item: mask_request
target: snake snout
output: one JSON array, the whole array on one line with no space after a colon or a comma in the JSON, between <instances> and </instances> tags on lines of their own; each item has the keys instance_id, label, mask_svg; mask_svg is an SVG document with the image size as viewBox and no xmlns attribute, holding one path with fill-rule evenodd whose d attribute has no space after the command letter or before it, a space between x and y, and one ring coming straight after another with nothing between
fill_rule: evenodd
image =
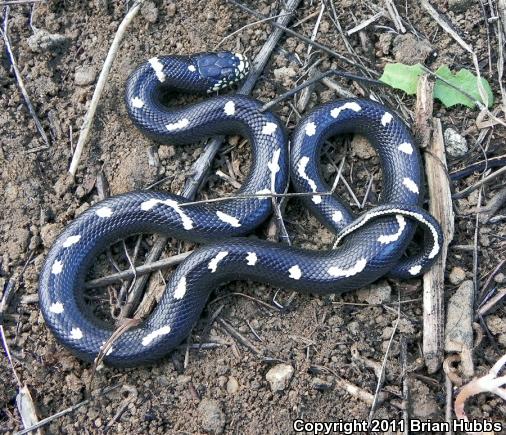
<instances>
[{"instance_id":1,"label":"snake snout","mask_svg":"<svg viewBox=\"0 0 506 435\"><path fill-rule=\"evenodd\" d=\"M243 79L249 72L250 63L244 55L227 51L213 53L204 53L196 56L198 70L202 77L208 81L209 85L208 92L220 90L232 85Z\"/></svg>"}]
</instances>

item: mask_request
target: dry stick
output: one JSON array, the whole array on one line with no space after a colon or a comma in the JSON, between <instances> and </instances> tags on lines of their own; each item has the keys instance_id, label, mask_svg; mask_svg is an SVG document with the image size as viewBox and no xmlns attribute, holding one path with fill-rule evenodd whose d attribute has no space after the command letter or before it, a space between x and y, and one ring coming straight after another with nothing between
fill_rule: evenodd
<instances>
[{"instance_id":1,"label":"dry stick","mask_svg":"<svg viewBox=\"0 0 506 435\"><path fill-rule=\"evenodd\" d=\"M457 193L453 195L453 199L458 199L462 198L466 196L475 190L488 183L493 180L500 175L506 173L506 166L505 166L489 175L489 176L483 178L479 181L473 185L468 187Z\"/></svg>"},{"instance_id":2,"label":"dry stick","mask_svg":"<svg viewBox=\"0 0 506 435\"><path fill-rule=\"evenodd\" d=\"M49 148L50 143L48 138L37 115L29 97L28 93L25 87L23 79L16 63L12 48L8 34L8 21L9 7L6 7L4 11L5 15L4 19L3 28L0 32L4 40L5 46L9 56L16 78L19 87L24 99L29 112L34 121L35 125L45 144L45 148L39 148L43 149Z\"/></svg>"},{"instance_id":3,"label":"dry stick","mask_svg":"<svg viewBox=\"0 0 506 435\"><path fill-rule=\"evenodd\" d=\"M69 169L69 173L74 177L76 173L83 150L88 138L93 122L98 104L107 81L108 76L115 58L119 49L120 44L129 25L137 14L144 0L137 0L128 12L119 26L109 50L97 82L89 108L84 118L80 131L78 142L75 149Z\"/></svg>"},{"instance_id":4,"label":"dry stick","mask_svg":"<svg viewBox=\"0 0 506 435\"><path fill-rule=\"evenodd\" d=\"M35 3L46 2L46 0L8 0L0 2L0 6L14 5L23 4L30 4Z\"/></svg>"},{"instance_id":5,"label":"dry stick","mask_svg":"<svg viewBox=\"0 0 506 435\"><path fill-rule=\"evenodd\" d=\"M446 157L441 122L438 118L433 120L433 137L425 157L425 161L429 198L429 211L441 224L444 238L441 248L441 254L429 271L424 274L423 279L424 314L423 343L423 352L426 365L429 373L434 373L438 371L443 360L444 338L444 277L448 247L453 238L454 232L454 215L450 188L446 174L447 170Z\"/></svg>"}]
</instances>

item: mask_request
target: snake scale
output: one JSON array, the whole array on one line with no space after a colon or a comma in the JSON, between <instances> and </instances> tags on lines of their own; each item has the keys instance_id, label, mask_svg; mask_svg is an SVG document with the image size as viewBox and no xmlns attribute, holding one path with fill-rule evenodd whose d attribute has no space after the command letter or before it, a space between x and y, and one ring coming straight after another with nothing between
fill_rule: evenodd
<instances>
[{"instance_id":1,"label":"snake scale","mask_svg":"<svg viewBox=\"0 0 506 435\"><path fill-rule=\"evenodd\" d=\"M214 92L233 84L247 74L250 64L242 55L225 52L180 56L155 57L139 66L130 77L126 86L126 104L130 118L141 131L158 142L188 144L214 135L239 134L248 139L252 150L250 171L235 198L213 203L186 204L188 200L171 192L137 191L112 197L97 203L67 226L51 248L40 275L40 306L47 325L61 343L82 359L92 362L112 333L110 327L101 323L83 308L82 291L86 273L98 254L116 240L138 233L159 233L182 240L204 243L171 274L162 298L149 317L138 326L127 331L117 339L103 360L110 366L127 367L153 362L166 354L187 337L214 289L233 280L250 280L316 294L338 293L362 287L385 275L406 278L418 276L429 268L439 253L442 240L441 230L436 220L421 208L423 183L421 158L408 129L393 111L374 101L363 99L339 100L319 106L300 121L292 135L290 154L288 148L288 139L281 121L274 113L260 111L261 103L252 98L240 95L214 96L198 103L179 108L166 108L160 97L165 91L174 89L193 92ZM383 173L383 194L379 205L356 217L338 196L318 194L329 190L320 172L319 159L321 144L329 137L345 133L360 133L370 141L379 155ZM295 191L314 193L303 198L304 204L320 221L337 234L338 244L333 250L315 251L245 237L269 217L272 211L272 194L284 193L290 180ZM424 245L418 254L407 258L405 252L418 224L424 229Z\"/></svg>"}]
</instances>

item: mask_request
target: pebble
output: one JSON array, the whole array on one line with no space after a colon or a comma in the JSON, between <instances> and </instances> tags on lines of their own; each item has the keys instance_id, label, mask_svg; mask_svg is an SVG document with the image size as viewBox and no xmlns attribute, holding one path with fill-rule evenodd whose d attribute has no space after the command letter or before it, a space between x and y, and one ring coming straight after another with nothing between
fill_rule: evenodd
<instances>
[{"instance_id":1,"label":"pebble","mask_svg":"<svg viewBox=\"0 0 506 435\"><path fill-rule=\"evenodd\" d=\"M355 321L352 321L348 323L347 328L350 333L354 335L358 335L360 332L360 326L359 322Z\"/></svg>"},{"instance_id":2,"label":"pebble","mask_svg":"<svg viewBox=\"0 0 506 435\"><path fill-rule=\"evenodd\" d=\"M170 17L174 17L176 13L177 10L176 5L174 2L172 2L167 5L167 16Z\"/></svg>"},{"instance_id":3,"label":"pebble","mask_svg":"<svg viewBox=\"0 0 506 435\"><path fill-rule=\"evenodd\" d=\"M56 238L61 232L63 229L63 225L56 223L48 224L44 225L41 229L41 237L44 247L49 248L53 243Z\"/></svg>"},{"instance_id":4,"label":"pebble","mask_svg":"<svg viewBox=\"0 0 506 435\"><path fill-rule=\"evenodd\" d=\"M273 392L282 391L287 388L288 384L292 377L294 373L294 369L291 365L287 364L278 364L269 370L266 375L266 380L268 381Z\"/></svg>"},{"instance_id":5,"label":"pebble","mask_svg":"<svg viewBox=\"0 0 506 435\"><path fill-rule=\"evenodd\" d=\"M501 284L505 282L506 278L504 273L499 273L495 275L494 280L496 283Z\"/></svg>"},{"instance_id":6,"label":"pebble","mask_svg":"<svg viewBox=\"0 0 506 435\"><path fill-rule=\"evenodd\" d=\"M449 281L454 285L458 285L462 283L465 279L466 278L466 274L464 270L460 267L453 267L450 273L449 277Z\"/></svg>"},{"instance_id":7,"label":"pebble","mask_svg":"<svg viewBox=\"0 0 506 435\"><path fill-rule=\"evenodd\" d=\"M296 76L296 72L294 68L290 67L279 67L281 68L274 69L273 71L274 77L275 75L276 80L282 81L284 85L289 85L292 81L291 79Z\"/></svg>"},{"instance_id":8,"label":"pebble","mask_svg":"<svg viewBox=\"0 0 506 435\"><path fill-rule=\"evenodd\" d=\"M351 142L351 148L354 155L360 158L364 159L368 159L374 156L375 152L372 146L366 138L360 135L355 134Z\"/></svg>"},{"instance_id":9,"label":"pebble","mask_svg":"<svg viewBox=\"0 0 506 435\"><path fill-rule=\"evenodd\" d=\"M228 379L226 386L227 393L230 394L236 394L239 388L239 384L237 380L232 376L231 375Z\"/></svg>"},{"instance_id":10,"label":"pebble","mask_svg":"<svg viewBox=\"0 0 506 435\"><path fill-rule=\"evenodd\" d=\"M52 34L46 30L42 29L36 29L33 35L28 38L27 41L29 47L32 51L37 53L46 51L53 50L60 48L67 43L68 39L65 35L57 34Z\"/></svg>"},{"instance_id":11,"label":"pebble","mask_svg":"<svg viewBox=\"0 0 506 435\"><path fill-rule=\"evenodd\" d=\"M444 137L446 150L448 154L452 157L460 157L466 154L468 150L467 140L455 130L452 128L447 128L444 133Z\"/></svg>"},{"instance_id":12,"label":"pebble","mask_svg":"<svg viewBox=\"0 0 506 435\"><path fill-rule=\"evenodd\" d=\"M410 383L411 400L412 418L426 419L429 417L437 417L440 407L435 396L427 386L423 382L411 378Z\"/></svg>"},{"instance_id":13,"label":"pebble","mask_svg":"<svg viewBox=\"0 0 506 435\"><path fill-rule=\"evenodd\" d=\"M76 85L81 86L86 86L91 84L95 82L96 76L96 71L94 67L90 66L82 66L77 68L76 67L75 76L75 81Z\"/></svg>"},{"instance_id":14,"label":"pebble","mask_svg":"<svg viewBox=\"0 0 506 435\"><path fill-rule=\"evenodd\" d=\"M172 157L175 155L175 150L174 146L166 145L160 145L158 149L158 155L161 161Z\"/></svg>"},{"instance_id":15,"label":"pebble","mask_svg":"<svg viewBox=\"0 0 506 435\"><path fill-rule=\"evenodd\" d=\"M158 9L155 4L151 1L146 1L143 5L141 9L141 15L150 23L154 23L157 21L158 17Z\"/></svg>"},{"instance_id":16,"label":"pebble","mask_svg":"<svg viewBox=\"0 0 506 435\"><path fill-rule=\"evenodd\" d=\"M357 299L360 301L369 303L370 304L380 304L389 302L391 298L391 293L392 289L390 285L385 281L375 284L371 285L356 292Z\"/></svg>"},{"instance_id":17,"label":"pebble","mask_svg":"<svg viewBox=\"0 0 506 435\"><path fill-rule=\"evenodd\" d=\"M505 320L500 317L496 315L488 315L486 321L487 327L488 327L490 331L493 335L504 334L506 333L506 320Z\"/></svg>"},{"instance_id":18,"label":"pebble","mask_svg":"<svg viewBox=\"0 0 506 435\"><path fill-rule=\"evenodd\" d=\"M433 51L432 46L425 39L417 39L413 34L408 33L396 36L393 42L393 50L396 61L404 64L411 65L419 63L424 63Z\"/></svg>"},{"instance_id":19,"label":"pebble","mask_svg":"<svg viewBox=\"0 0 506 435\"><path fill-rule=\"evenodd\" d=\"M201 425L204 431L215 434L220 434L223 432L225 424L225 415L222 410L218 402L214 400L210 399L204 398L198 406L197 410L199 414Z\"/></svg>"}]
</instances>

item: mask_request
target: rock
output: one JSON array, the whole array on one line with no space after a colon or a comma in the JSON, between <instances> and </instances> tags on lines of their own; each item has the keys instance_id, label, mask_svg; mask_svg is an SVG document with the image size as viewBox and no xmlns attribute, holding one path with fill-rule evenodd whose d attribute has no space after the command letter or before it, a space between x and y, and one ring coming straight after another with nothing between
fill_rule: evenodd
<instances>
[{"instance_id":1,"label":"rock","mask_svg":"<svg viewBox=\"0 0 506 435\"><path fill-rule=\"evenodd\" d=\"M150 23L154 23L157 21L158 17L158 9L155 4L151 1L146 1L142 6L141 11L140 11L142 16Z\"/></svg>"},{"instance_id":2,"label":"rock","mask_svg":"<svg viewBox=\"0 0 506 435\"><path fill-rule=\"evenodd\" d=\"M452 157L460 157L464 155L468 152L468 147L466 139L462 136L455 130L451 128L447 128L444 133L444 137L446 150L448 154Z\"/></svg>"},{"instance_id":3,"label":"rock","mask_svg":"<svg viewBox=\"0 0 506 435\"><path fill-rule=\"evenodd\" d=\"M505 334L506 332L506 320L503 319L498 316L494 315L489 315L486 319L486 324L490 331L493 335L501 334Z\"/></svg>"},{"instance_id":4,"label":"rock","mask_svg":"<svg viewBox=\"0 0 506 435\"><path fill-rule=\"evenodd\" d=\"M174 17L176 13L177 10L176 5L174 2L170 2L167 6L167 16L170 17Z\"/></svg>"},{"instance_id":5,"label":"rock","mask_svg":"<svg viewBox=\"0 0 506 435\"><path fill-rule=\"evenodd\" d=\"M474 3L473 0L448 0L448 6L451 11L458 13L462 13L464 12Z\"/></svg>"},{"instance_id":6,"label":"rock","mask_svg":"<svg viewBox=\"0 0 506 435\"><path fill-rule=\"evenodd\" d=\"M379 282L381 283L371 285L356 292L357 298L360 301L366 302L370 304L380 304L389 302L391 297L391 292L392 290L390 286L386 281Z\"/></svg>"},{"instance_id":7,"label":"rock","mask_svg":"<svg viewBox=\"0 0 506 435\"><path fill-rule=\"evenodd\" d=\"M473 376L474 372L474 367L471 355L474 344L472 322L473 324L473 312L474 286L472 280L467 280L462 283L455 293L450 299L448 304L445 334L445 350L448 352L456 352L460 353L462 364L462 372L467 377Z\"/></svg>"},{"instance_id":8,"label":"rock","mask_svg":"<svg viewBox=\"0 0 506 435\"><path fill-rule=\"evenodd\" d=\"M63 229L63 225L58 223L54 223L52 224L48 224L44 225L41 229L41 237L44 247L49 248L53 243L56 238L61 232Z\"/></svg>"},{"instance_id":9,"label":"rock","mask_svg":"<svg viewBox=\"0 0 506 435\"><path fill-rule=\"evenodd\" d=\"M412 414L412 418L425 419L432 417L437 417L440 407L435 396L427 386L421 381L411 378L410 381L410 386Z\"/></svg>"},{"instance_id":10,"label":"rock","mask_svg":"<svg viewBox=\"0 0 506 435\"><path fill-rule=\"evenodd\" d=\"M276 79L280 81L285 85L287 85L291 84L292 80L291 79L296 76L297 73L294 68L290 67L281 67L276 69L275 70L274 68L273 73Z\"/></svg>"},{"instance_id":11,"label":"rock","mask_svg":"<svg viewBox=\"0 0 506 435\"><path fill-rule=\"evenodd\" d=\"M364 159L368 159L374 156L375 152L372 146L366 138L360 135L355 134L351 142L351 148L354 155L360 158Z\"/></svg>"},{"instance_id":12,"label":"rock","mask_svg":"<svg viewBox=\"0 0 506 435\"><path fill-rule=\"evenodd\" d=\"M95 82L96 76L96 71L94 67L90 66L82 66L77 68L76 67L75 76L75 81L76 85L81 86L86 86L91 84Z\"/></svg>"},{"instance_id":13,"label":"rock","mask_svg":"<svg viewBox=\"0 0 506 435\"><path fill-rule=\"evenodd\" d=\"M204 398L199 404L197 409L203 430L209 433L220 434L223 432L225 424L225 416L220 406L217 401L210 399Z\"/></svg>"},{"instance_id":14,"label":"rock","mask_svg":"<svg viewBox=\"0 0 506 435\"><path fill-rule=\"evenodd\" d=\"M273 392L282 391L287 388L289 382L293 375L294 371L293 367L288 364L278 364L269 370L266 375L266 380L268 381Z\"/></svg>"},{"instance_id":15,"label":"rock","mask_svg":"<svg viewBox=\"0 0 506 435\"><path fill-rule=\"evenodd\" d=\"M504 283L506 278L504 273L499 273L495 275L494 280L496 283L500 284Z\"/></svg>"},{"instance_id":16,"label":"rock","mask_svg":"<svg viewBox=\"0 0 506 435\"><path fill-rule=\"evenodd\" d=\"M449 277L449 281L454 285L458 285L462 283L465 279L466 278L466 274L464 270L460 267L453 267L451 271Z\"/></svg>"},{"instance_id":17,"label":"rock","mask_svg":"<svg viewBox=\"0 0 506 435\"><path fill-rule=\"evenodd\" d=\"M410 33L405 34L399 35L393 40L393 50L396 61L404 64L411 65L419 63L424 63L428 57L434 50L427 40L420 40Z\"/></svg>"},{"instance_id":18,"label":"rock","mask_svg":"<svg viewBox=\"0 0 506 435\"><path fill-rule=\"evenodd\" d=\"M55 50L61 48L68 42L68 38L64 35L58 34L50 34L47 30L41 29L35 29L34 34L28 38L27 42L30 49L34 52L42 52L51 50Z\"/></svg>"},{"instance_id":19,"label":"rock","mask_svg":"<svg viewBox=\"0 0 506 435\"><path fill-rule=\"evenodd\" d=\"M352 321L348 323L347 328L350 333L354 335L358 335L360 332L360 326L359 322L355 321Z\"/></svg>"},{"instance_id":20,"label":"rock","mask_svg":"<svg viewBox=\"0 0 506 435\"><path fill-rule=\"evenodd\" d=\"M174 146L164 145L160 145L158 149L158 153L159 157L160 160L164 160L173 157L175 154L175 150Z\"/></svg>"},{"instance_id":21,"label":"rock","mask_svg":"<svg viewBox=\"0 0 506 435\"><path fill-rule=\"evenodd\" d=\"M231 375L228 379L226 386L227 393L230 394L236 394L239 388L239 384L237 380L233 377Z\"/></svg>"}]
</instances>

